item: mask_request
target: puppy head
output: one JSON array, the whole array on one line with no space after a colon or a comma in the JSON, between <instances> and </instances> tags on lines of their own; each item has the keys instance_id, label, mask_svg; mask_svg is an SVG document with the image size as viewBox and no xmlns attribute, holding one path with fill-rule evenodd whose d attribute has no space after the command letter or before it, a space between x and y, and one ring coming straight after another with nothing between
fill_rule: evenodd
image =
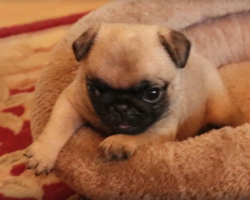
<instances>
[{"instance_id":1,"label":"puppy head","mask_svg":"<svg viewBox=\"0 0 250 200\"><path fill-rule=\"evenodd\" d=\"M170 29L156 26L119 24L104 24L98 28L92 28L83 33L73 44L73 50L77 61L82 62L83 75L86 80L86 85L88 92L89 98L96 113L104 124L108 126L117 133L132 134L138 134L144 131L163 116L168 110L171 96L168 87L174 79L179 68L184 68L188 58L191 44L188 39L182 34L176 31Z\"/></svg>"}]
</instances>

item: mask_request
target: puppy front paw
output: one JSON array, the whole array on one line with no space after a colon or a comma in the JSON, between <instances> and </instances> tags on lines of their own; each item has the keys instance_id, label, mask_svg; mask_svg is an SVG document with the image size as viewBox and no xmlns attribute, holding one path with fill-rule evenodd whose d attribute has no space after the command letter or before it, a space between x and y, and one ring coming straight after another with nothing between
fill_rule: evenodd
<instances>
[{"instance_id":1,"label":"puppy front paw","mask_svg":"<svg viewBox=\"0 0 250 200\"><path fill-rule=\"evenodd\" d=\"M104 140L100 143L99 147L103 152L106 158L110 160L111 159L126 159L132 156L132 155L135 151L137 147L135 141L128 136L124 135L112 135L114 136L110 136Z\"/></svg>"},{"instance_id":2,"label":"puppy front paw","mask_svg":"<svg viewBox=\"0 0 250 200\"><path fill-rule=\"evenodd\" d=\"M52 172L57 156L53 150L53 149L48 148L48 146L41 142L37 141L27 148L26 152L24 154L28 159L27 163L26 164L27 169L34 169L35 171L35 175L37 176L43 174L47 174L47 175Z\"/></svg>"}]
</instances>

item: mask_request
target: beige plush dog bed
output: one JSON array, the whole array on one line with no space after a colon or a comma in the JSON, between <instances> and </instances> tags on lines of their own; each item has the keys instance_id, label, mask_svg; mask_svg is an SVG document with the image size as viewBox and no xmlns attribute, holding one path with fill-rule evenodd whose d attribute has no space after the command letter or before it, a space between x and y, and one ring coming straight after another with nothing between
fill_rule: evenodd
<instances>
[{"instance_id":1,"label":"beige plush dog bed","mask_svg":"<svg viewBox=\"0 0 250 200\"><path fill-rule=\"evenodd\" d=\"M79 130L67 144L59 155L55 172L61 178L80 194L93 199L200 199L250 199L250 125L246 124L237 128L226 127L182 142L170 142L163 144L153 144L143 147L132 156L130 160L107 162L97 147L103 138L91 130L87 132ZM72 42L85 30L96 23L107 22L115 22L157 24L166 26L182 31L190 38L198 52L212 61L219 67L225 65L219 69L234 101L250 121L250 93L248 89L250 85L250 66L248 62L232 65L227 64L249 60L250 54L250 1L244 0L156 0L117 0L91 13L77 22L55 48L45 68L42 76L36 88L32 121L32 131L35 140L47 122L52 108L59 94L74 78L78 64L75 60L71 47Z\"/></svg>"}]
</instances>

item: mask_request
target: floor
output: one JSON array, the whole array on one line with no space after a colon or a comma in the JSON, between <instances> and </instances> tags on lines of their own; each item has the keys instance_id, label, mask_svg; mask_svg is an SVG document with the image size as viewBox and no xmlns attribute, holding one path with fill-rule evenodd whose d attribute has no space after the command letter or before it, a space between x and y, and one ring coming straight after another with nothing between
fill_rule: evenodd
<instances>
[{"instance_id":1,"label":"floor","mask_svg":"<svg viewBox=\"0 0 250 200\"><path fill-rule=\"evenodd\" d=\"M14 25L27 23L50 18L64 16L66 15L79 13L95 9L111 1L112 0L0 0L0 27L10 26Z\"/></svg>"}]
</instances>

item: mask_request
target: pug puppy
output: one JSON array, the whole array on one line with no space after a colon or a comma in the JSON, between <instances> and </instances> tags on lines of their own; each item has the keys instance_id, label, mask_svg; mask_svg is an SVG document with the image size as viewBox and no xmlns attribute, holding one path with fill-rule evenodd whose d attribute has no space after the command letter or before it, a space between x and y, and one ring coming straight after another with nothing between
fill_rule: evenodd
<instances>
[{"instance_id":1,"label":"pug puppy","mask_svg":"<svg viewBox=\"0 0 250 200\"><path fill-rule=\"evenodd\" d=\"M121 159L130 157L140 146L156 140L165 141L182 140L196 135L200 129L209 124L221 126L228 125L235 126L243 123L241 114L231 101L216 68L207 60L196 53L191 47L191 43L185 35L177 31L165 27L149 25L109 24L102 24L101 26L91 28L83 33L73 44L73 51L76 59L80 64L76 78L60 95L54 107L48 123L40 136L29 148L25 155L29 158L28 163L28 168L35 169L37 175L44 173L50 173L54 165L59 152L68 140L76 131L79 127L90 126L106 136L99 146L108 159L113 158Z\"/></svg>"}]
</instances>

